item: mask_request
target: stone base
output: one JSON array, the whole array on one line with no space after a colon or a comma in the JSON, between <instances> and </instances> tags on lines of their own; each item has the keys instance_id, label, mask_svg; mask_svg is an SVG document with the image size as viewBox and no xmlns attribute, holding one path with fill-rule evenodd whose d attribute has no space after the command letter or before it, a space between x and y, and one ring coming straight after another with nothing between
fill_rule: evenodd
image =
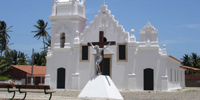
<instances>
[{"instance_id":1,"label":"stone base","mask_svg":"<svg viewBox=\"0 0 200 100\"><path fill-rule=\"evenodd\" d=\"M99 75L92 77L86 85L82 91L79 95L78 97L85 97L100 98L115 99L123 100L123 98L118 90L111 79L110 78L109 76Z\"/></svg>"}]
</instances>

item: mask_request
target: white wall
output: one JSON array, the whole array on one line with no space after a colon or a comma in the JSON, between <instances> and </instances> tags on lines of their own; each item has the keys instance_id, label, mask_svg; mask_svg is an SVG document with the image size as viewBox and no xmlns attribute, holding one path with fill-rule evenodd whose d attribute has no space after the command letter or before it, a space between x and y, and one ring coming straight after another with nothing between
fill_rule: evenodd
<instances>
[{"instance_id":1,"label":"white wall","mask_svg":"<svg viewBox=\"0 0 200 100\"><path fill-rule=\"evenodd\" d=\"M104 31L104 35L108 41L116 41L116 46L109 46L104 52L105 56L109 56L111 59L111 78L119 90L131 90L144 91L144 69L149 68L154 69L154 90L159 91L167 91L171 89L179 88L184 87L184 74L182 74L183 80L181 83L180 79L182 75L176 76L179 77L179 81L170 81L170 69L177 70L179 74L185 72L179 66L180 63L172 59L167 56L166 47L162 49L158 46L157 31L149 22L141 31L142 42L136 42L132 32L132 36L130 40L129 33L124 30L123 26L118 25L118 21L114 19L114 15L111 15L111 11L107 9L107 6L102 6L99 14L95 16L95 21L90 22L90 26L85 28L85 24L86 18L74 15L60 16L54 15L50 16L52 27L52 41L51 49L49 49L47 57L47 69L45 81L45 84L50 85L54 90L57 86L57 68L65 68L66 72L66 78L65 89L83 89L86 84L91 77L95 75L95 57L96 51L89 47L89 61L81 61L81 45L87 45L88 42L99 42L99 31ZM127 46L127 59L124 61L118 61L117 57L118 49L118 44L123 44ZM64 32L65 33L66 39L65 48L60 48L60 34ZM147 41L146 36L150 34L151 41ZM173 78L175 77L173 71Z\"/></svg>"}]
</instances>

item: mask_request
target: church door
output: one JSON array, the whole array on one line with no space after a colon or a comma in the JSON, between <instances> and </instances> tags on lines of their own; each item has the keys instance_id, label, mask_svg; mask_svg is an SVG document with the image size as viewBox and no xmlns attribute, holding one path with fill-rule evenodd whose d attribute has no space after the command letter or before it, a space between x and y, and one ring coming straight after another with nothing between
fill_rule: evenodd
<instances>
[{"instance_id":1,"label":"church door","mask_svg":"<svg viewBox=\"0 0 200 100\"><path fill-rule=\"evenodd\" d=\"M65 69L63 68L59 68L57 71L57 88L60 89L65 89Z\"/></svg>"},{"instance_id":2,"label":"church door","mask_svg":"<svg viewBox=\"0 0 200 100\"><path fill-rule=\"evenodd\" d=\"M104 58L104 65L102 73L104 75L108 75L109 77L111 73L110 72L110 58Z\"/></svg>"},{"instance_id":3,"label":"church door","mask_svg":"<svg viewBox=\"0 0 200 100\"><path fill-rule=\"evenodd\" d=\"M144 69L144 90L154 90L154 73L153 69L147 68L148 69Z\"/></svg>"}]
</instances>

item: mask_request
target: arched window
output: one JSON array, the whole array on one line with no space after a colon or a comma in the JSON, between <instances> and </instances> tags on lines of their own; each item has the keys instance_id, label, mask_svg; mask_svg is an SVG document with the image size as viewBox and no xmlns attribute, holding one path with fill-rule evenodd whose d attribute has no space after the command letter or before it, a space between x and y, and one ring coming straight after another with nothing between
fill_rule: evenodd
<instances>
[{"instance_id":1,"label":"arched window","mask_svg":"<svg viewBox=\"0 0 200 100\"><path fill-rule=\"evenodd\" d=\"M63 48L64 48L65 40L65 33L62 33L60 36L60 47Z\"/></svg>"}]
</instances>

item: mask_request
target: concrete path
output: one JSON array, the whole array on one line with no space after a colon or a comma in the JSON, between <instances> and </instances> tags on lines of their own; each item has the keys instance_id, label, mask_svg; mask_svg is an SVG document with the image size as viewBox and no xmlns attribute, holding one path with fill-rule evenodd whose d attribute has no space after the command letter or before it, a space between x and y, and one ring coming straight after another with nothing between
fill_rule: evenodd
<instances>
[{"instance_id":1,"label":"concrete path","mask_svg":"<svg viewBox=\"0 0 200 100\"><path fill-rule=\"evenodd\" d=\"M121 91L122 97L123 95L124 100L200 100L200 88L185 88L187 89L178 90L171 92L162 92L150 91L152 92L146 91L140 91L142 92L134 91ZM56 93L53 94L52 99L53 100L110 100L112 99L108 99L92 98L78 98L78 96L81 91L77 90L56 90ZM48 94L46 95L42 93L28 93L26 99L27 100L48 100L49 96ZM12 93L7 93L5 90L4 92L0 91L0 100L8 100L12 97ZM19 100L23 98L24 95L22 94L16 93L15 100Z\"/></svg>"}]
</instances>

